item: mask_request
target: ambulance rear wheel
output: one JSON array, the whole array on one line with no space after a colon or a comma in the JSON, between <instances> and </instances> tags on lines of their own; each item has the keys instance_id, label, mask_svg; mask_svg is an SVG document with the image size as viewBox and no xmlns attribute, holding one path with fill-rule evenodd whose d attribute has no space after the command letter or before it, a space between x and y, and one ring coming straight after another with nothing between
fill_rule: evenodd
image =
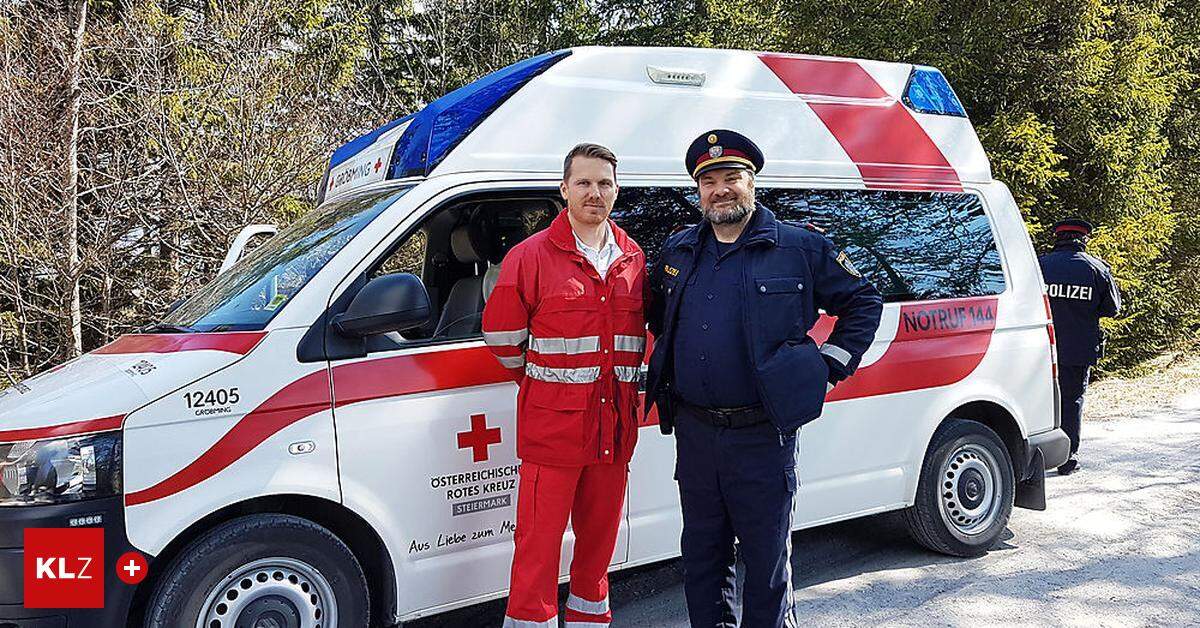
<instances>
[{"instance_id":1,"label":"ambulance rear wheel","mask_svg":"<svg viewBox=\"0 0 1200 628\"><path fill-rule=\"evenodd\" d=\"M962 557L981 556L996 545L1005 530L1012 511L1015 489L1013 465L1007 449L996 433L988 427L978 422L952 418L945 421L935 433L924 460L914 505L904 510L904 518L911 535L918 543L935 552Z\"/></svg>"},{"instance_id":2,"label":"ambulance rear wheel","mask_svg":"<svg viewBox=\"0 0 1200 628\"><path fill-rule=\"evenodd\" d=\"M222 524L193 541L169 564L154 590L146 612L145 627L153 628L182 626L200 628L357 628L370 625L368 586L362 568L348 547L329 530L308 520L290 515L261 514L241 517Z\"/></svg>"}]
</instances>

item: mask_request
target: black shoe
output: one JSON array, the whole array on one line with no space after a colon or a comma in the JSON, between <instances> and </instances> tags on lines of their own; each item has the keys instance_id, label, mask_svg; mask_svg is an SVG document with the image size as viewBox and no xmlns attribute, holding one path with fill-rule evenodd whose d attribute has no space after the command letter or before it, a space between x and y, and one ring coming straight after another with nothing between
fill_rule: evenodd
<instances>
[{"instance_id":1,"label":"black shoe","mask_svg":"<svg viewBox=\"0 0 1200 628\"><path fill-rule=\"evenodd\" d=\"M1068 475L1079 469L1079 463L1074 457L1070 458L1056 469L1059 475Z\"/></svg>"}]
</instances>

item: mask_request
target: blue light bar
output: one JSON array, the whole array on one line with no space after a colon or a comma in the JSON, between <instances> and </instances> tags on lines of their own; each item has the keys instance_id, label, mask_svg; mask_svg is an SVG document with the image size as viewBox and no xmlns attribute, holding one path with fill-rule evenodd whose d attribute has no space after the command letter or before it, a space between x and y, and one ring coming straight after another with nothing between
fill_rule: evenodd
<instances>
[{"instance_id":1,"label":"blue light bar","mask_svg":"<svg viewBox=\"0 0 1200 628\"><path fill-rule=\"evenodd\" d=\"M915 111L922 113L967 117L965 109L941 72L935 68L926 66L914 66L903 97L905 104Z\"/></svg>"},{"instance_id":2,"label":"blue light bar","mask_svg":"<svg viewBox=\"0 0 1200 628\"><path fill-rule=\"evenodd\" d=\"M330 159L329 168L334 168L360 152L375 142L378 138L391 129L412 118L414 114L411 114L392 121L381 127L348 142L337 149Z\"/></svg>"},{"instance_id":3,"label":"blue light bar","mask_svg":"<svg viewBox=\"0 0 1200 628\"><path fill-rule=\"evenodd\" d=\"M533 78L570 54L570 49L545 54L518 62L483 77L432 102L417 114L396 145L391 158L389 179L428 175L449 153L461 141L509 97Z\"/></svg>"}]
</instances>

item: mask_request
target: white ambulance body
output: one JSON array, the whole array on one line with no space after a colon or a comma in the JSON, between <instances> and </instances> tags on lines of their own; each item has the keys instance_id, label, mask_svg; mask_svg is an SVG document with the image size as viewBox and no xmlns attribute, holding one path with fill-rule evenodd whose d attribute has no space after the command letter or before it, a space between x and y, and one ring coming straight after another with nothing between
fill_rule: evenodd
<instances>
[{"instance_id":1,"label":"white ambulance body","mask_svg":"<svg viewBox=\"0 0 1200 628\"><path fill-rule=\"evenodd\" d=\"M270 614L286 626L354 626L370 611L372 625L387 625L506 595L515 515L515 387L480 340L479 316L503 254L558 213L562 157L578 141L605 144L617 154L620 195L614 217L654 258L662 239L681 224L700 220L682 158L689 141L708 128L732 128L756 141L767 157L756 183L759 202L785 218L821 226L886 296L882 325L857 374L830 392L823 416L801 430L797 529L903 508L919 541L941 552L965 556L988 550L1002 533L1013 505L1044 509L1043 471L1066 460L1066 438L1058 427L1053 334L1033 246L1008 188L994 179L974 130L945 79L933 68L904 64L732 51L657 48L583 48L551 53L503 69L336 151L325 178L322 205L261 245L169 313L150 333L131 335L7 390L0 399L0 626L57 617L70 626L135 624L227 627ZM21 529L97 525L106 529L106 608L48 611L21 608ZM626 511L612 564L616 570L678 556L681 525L671 437L660 433L653 413L645 418L630 473ZM135 587L114 578L116 557L131 548L150 558L150 577ZM564 579L574 540L568 532L563 549ZM822 341L832 324L825 316L812 334Z\"/></svg>"}]
</instances>

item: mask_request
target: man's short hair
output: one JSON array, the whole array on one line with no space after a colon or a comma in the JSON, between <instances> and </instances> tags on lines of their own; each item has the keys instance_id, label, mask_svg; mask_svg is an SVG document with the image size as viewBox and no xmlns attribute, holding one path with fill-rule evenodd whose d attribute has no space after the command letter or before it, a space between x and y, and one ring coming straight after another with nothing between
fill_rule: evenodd
<instances>
[{"instance_id":1,"label":"man's short hair","mask_svg":"<svg viewBox=\"0 0 1200 628\"><path fill-rule=\"evenodd\" d=\"M617 159L611 150L603 146L592 143L580 143L571 149L566 156L564 161L563 176L564 181L568 180L572 162L575 157L586 157L600 159L608 162L613 166L614 174L617 166Z\"/></svg>"}]
</instances>

